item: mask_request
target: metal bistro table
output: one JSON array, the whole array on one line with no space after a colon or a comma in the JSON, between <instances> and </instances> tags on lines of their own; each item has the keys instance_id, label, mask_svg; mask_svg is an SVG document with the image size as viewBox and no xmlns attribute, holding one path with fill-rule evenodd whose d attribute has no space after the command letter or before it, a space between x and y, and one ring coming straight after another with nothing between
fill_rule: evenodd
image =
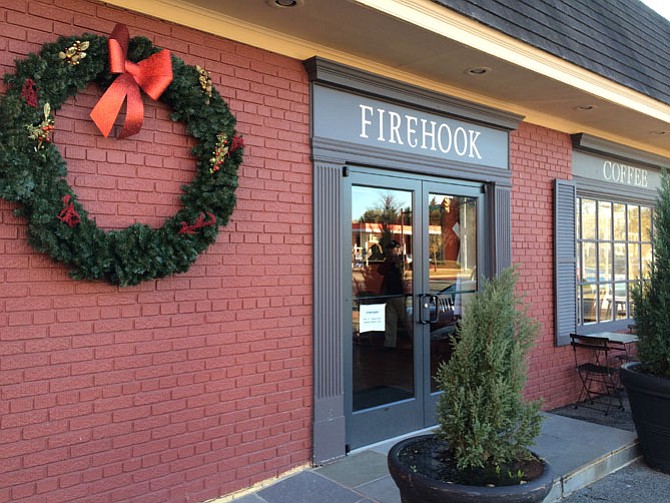
<instances>
[{"instance_id":1,"label":"metal bistro table","mask_svg":"<svg viewBox=\"0 0 670 503\"><path fill-rule=\"evenodd\" d=\"M622 388L618 378L619 366L623 363L634 359L628 348L639 340L635 334L610 332L600 332L589 334L571 334L571 343L575 357L575 362L582 386L577 403L595 405L594 399L599 396L610 396L615 398L619 409L623 410L623 404L620 394ZM591 358L586 362L578 357L577 351L589 353ZM611 404L608 400L604 413L607 413Z\"/></svg>"},{"instance_id":2,"label":"metal bistro table","mask_svg":"<svg viewBox=\"0 0 670 503\"><path fill-rule=\"evenodd\" d=\"M582 336L580 337L588 337L606 339L611 350L617 352L623 352L624 354L620 355L616 355L616 357L622 360L628 361L633 359L628 350L630 346L638 342L638 338L637 335L629 333L605 332L599 332Z\"/></svg>"}]
</instances>

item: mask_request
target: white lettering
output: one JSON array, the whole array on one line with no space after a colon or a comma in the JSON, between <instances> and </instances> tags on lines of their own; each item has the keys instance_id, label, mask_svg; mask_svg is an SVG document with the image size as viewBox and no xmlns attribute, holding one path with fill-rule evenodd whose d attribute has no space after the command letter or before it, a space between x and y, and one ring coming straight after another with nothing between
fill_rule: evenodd
<instances>
[{"instance_id":1,"label":"white lettering","mask_svg":"<svg viewBox=\"0 0 670 503\"><path fill-rule=\"evenodd\" d=\"M468 145L468 139L467 134L464 128L458 127L455 132L454 137L454 145L455 151L459 156L463 156L466 154ZM460 142L461 146L459 149L459 137L462 137L462 141Z\"/></svg>"},{"instance_id":2,"label":"white lettering","mask_svg":"<svg viewBox=\"0 0 670 503\"><path fill-rule=\"evenodd\" d=\"M477 140L482 133L479 131L469 130L470 138L469 137L470 143L470 150L469 157L474 158L476 153L476 159L481 159L482 158L476 145Z\"/></svg>"},{"instance_id":3,"label":"white lettering","mask_svg":"<svg viewBox=\"0 0 670 503\"><path fill-rule=\"evenodd\" d=\"M647 171L643 169L636 169L635 176L634 180L635 178L634 184L637 186L643 187L647 187L648 182L647 181Z\"/></svg>"},{"instance_id":4,"label":"white lettering","mask_svg":"<svg viewBox=\"0 0 670 503\"><path fill-rule=\"evenodd\" d=\"M416 126L418 122L417 117L412 116L408 115L404 115L407 121L407 143L410 147L415 148L417 147L418 143L416 136Z\"/></svg>"},{"instance_id":5,"label":"white lettering","mask_svg":"<svg viewBox=\"0 0 670 503\"><path fill-rule=\"evenodd\" d=\"M451 150L452 142L452 135L451 130L448 124L442 122L438 129L438 147L440 151L446 154ZM447 142L445 147L442 140L443 138L443 130L446 130L447 136Z\"/></svg>"},{"instance_id":6,"label":"white lettering","mask_svg":"<svg viewBox=\"0 0 670 503\"><path fill-rule=\"evenodd\" d=\"M426 119L419 116L411 115L359 103L359 137L365 139L376 137L376 141L404 146L408 149L418 149L429 150L477 160L482 160L482 155L478 143L483 131L465 128L468 126L457 126L449 123ZM605 173L611 178L611 174L606 170L611 169L611 162L609 167L603 167ZM632 171L628 175L631 179L635 176Z\"/></svg>"},{"instance_id":7,"label":"white lettering","mask_svg":"<svg viewBox=\"0 0 670 503\"><path fill-rule=\"evenodd\" d=\"M427 120L425 119L421 119L422 127L422 141L421 148L425 149L429 148L426 143L427 136L431 141L430 150L436 150L435 143L435 133L436 121L430 121L430 132L428 132L426 128Z\"/></svg>"},{"instance_id":8,"label":"white lettering","mask_svg":"<svg viewBox=\"0 0 670 503\"><path fill-rule=\"evenodd\" d=\"M367 130L366 129L368 125L372 125L372 121L366 118L366 114L369 113L371 117L375 113L372 107L361 104L359 105L361 112L361 125L360 132L359 136L363 138L368 138Z\"/></svg>"},{"instance_id":9,"label":"white lettering","mask_svg":"<svg viewBox=\"0 0 670 503\"><path fill-rule=\"evenodd\" d=\"M603 165L603 177L606 181L610 181L612 179L611 172L611 167L612 163L609 161L605 161Z\"/></svg>"},{"instance_id":10,"label":"white lettering","mask_svg":"<svg viewBox=\"0 0 670 503\"><path fill-rule=\"evenodd\" d=\"M386 141L384 137L384 116L385 110L383 109L378 109L379 121L379 130L378 141L384 142Z\"/></svg>"},{"instance_id":11,"label":"white lettering","mask_svg":"<svg viewBox=\"0 0 670 503\"><path fill-rule=\"evenodd\" d=\"M611 161L603 161L602 174L604 180L637 187L647 187L648 182L647 177L647 170Z\"/></svg>"},{"instance_id":12,"label":"white lettering","mask_svg":"<svg viewBox=\"0 0 670 503\"><path fill-rule=\"evenodd\" d=\"M397 143L400 145L404 144L401 138L400 132L401 122L402 117L397 112L389 111L390 121L390 134L389 143Z\"/></svg>"}]
</instances>

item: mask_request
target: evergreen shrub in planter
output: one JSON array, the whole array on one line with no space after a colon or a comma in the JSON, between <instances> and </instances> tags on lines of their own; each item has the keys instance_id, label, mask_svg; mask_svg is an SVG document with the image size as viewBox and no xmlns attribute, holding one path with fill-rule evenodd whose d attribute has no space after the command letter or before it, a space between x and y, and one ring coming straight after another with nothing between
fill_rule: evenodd
<instances>
[{"instance_id":1,"label":"evergreen shrub in planter","mask_svg":"<svg viewBox=\"0 0 670 503\"><path fill-rule=\"evenodd\" d=\"M638 338L637 351L639 362L625 364L621 370L621 378L629 397L633 419L636 427L644 460L651 467L670 474L670 204L670 177L664 170L654 213L654 259L650 265L649 276L632 290L632 298Z\"/></svg>"},{"instance_id":2,"label":"evergreen shrub in planter","mask_svg":"<svg viewBox=\"0 0 670 503\"><path fill-rule=\"evenodd\" d=\"M482 290L468 306L464 317L452 341L455 347L451 359L440 367L438 374L439 387L444 392L440 397L437 410L438 429L435 434L404 440L394 446L388 454L389 470L400 490L403 503L460 502L540 502L550 491L553 481L549 465L528 450L541 428L540 401L525 402L522 395L526 377L525 359L538 330L538 323L530 318L514 290L519 274L509 267L496 278L486 282Z\"/></svg>"}]
</instances>

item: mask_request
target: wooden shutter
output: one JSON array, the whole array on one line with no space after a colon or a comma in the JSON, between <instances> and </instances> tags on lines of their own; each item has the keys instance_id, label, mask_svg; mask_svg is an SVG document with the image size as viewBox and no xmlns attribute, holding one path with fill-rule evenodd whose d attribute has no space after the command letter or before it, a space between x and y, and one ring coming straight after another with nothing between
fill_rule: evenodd
<instances>
[{"instance_id":1,"label":"wooden shutter","mask_svg":"<svg viewBox=\"0 0 670 503\"><path fill-rule=\"evenodd\" d=\"M576 283L576 265L577 267L575 216L576 206L576 185L571 181L555 179L554 225L555 235L554 248L555 322L556 345L564 345L570 342L570 334L576 331L577 310Z\"/></svg>"}]
</instances>

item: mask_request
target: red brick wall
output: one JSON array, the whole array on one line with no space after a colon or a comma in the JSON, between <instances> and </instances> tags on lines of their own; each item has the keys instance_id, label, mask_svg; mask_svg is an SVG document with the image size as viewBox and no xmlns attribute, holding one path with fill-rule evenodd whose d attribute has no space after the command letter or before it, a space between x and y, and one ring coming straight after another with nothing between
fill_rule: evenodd
<instances>
[{"instance_id":1,"label":"red brick wall","mask_svg":"<svg viewBox=\"0 0 670 503\"><path fill-rule=\"evenodd\" d=\"M545 410L576 401L579 389L571 346L555 347L553 260L554 262L553 185L554 179L571 179L572 173L571 157L572 147L569 135L523 122L517 130L512 132L510 140L512 175L512 261L519 264L520 278L518 288L530 306L529 313L541 323L540 336L531 353L526 391L528 398L534 399L543 397Z\"/></svg>"},{"instance_id":2,"label":"red brick wall","mask_svg":"<svg viewBox=\"0 0 670 503\"><path fill-rule=\"evenodd\" d=\"M236 116L247 147L241 168L236 211L218 239L185 274L126 288L71 280L62 266L33 251L27 244L25 221L12 215L14 205L0 199L0 501L140 501L144 502L202 501L243 488L305 463L310 460L311 378L311 171L308 142L308 82L300 62L88 0L15 0L0 3L0 74L14 71L14 60L61 36L93 32L108 35L117 22L128 24L131 36L143 35L190 63L205 66ZM68 180L88 210L104 228L124 227L135 221L156 225L177 210L181 183L190 181L194 167L183 126L166 121L169 110L146 99L145 124L141 134L127 140L103 139L87 116L100 93L91 85L56 113L55 141L68 164Z\"/></svg>"}]
</instances>

